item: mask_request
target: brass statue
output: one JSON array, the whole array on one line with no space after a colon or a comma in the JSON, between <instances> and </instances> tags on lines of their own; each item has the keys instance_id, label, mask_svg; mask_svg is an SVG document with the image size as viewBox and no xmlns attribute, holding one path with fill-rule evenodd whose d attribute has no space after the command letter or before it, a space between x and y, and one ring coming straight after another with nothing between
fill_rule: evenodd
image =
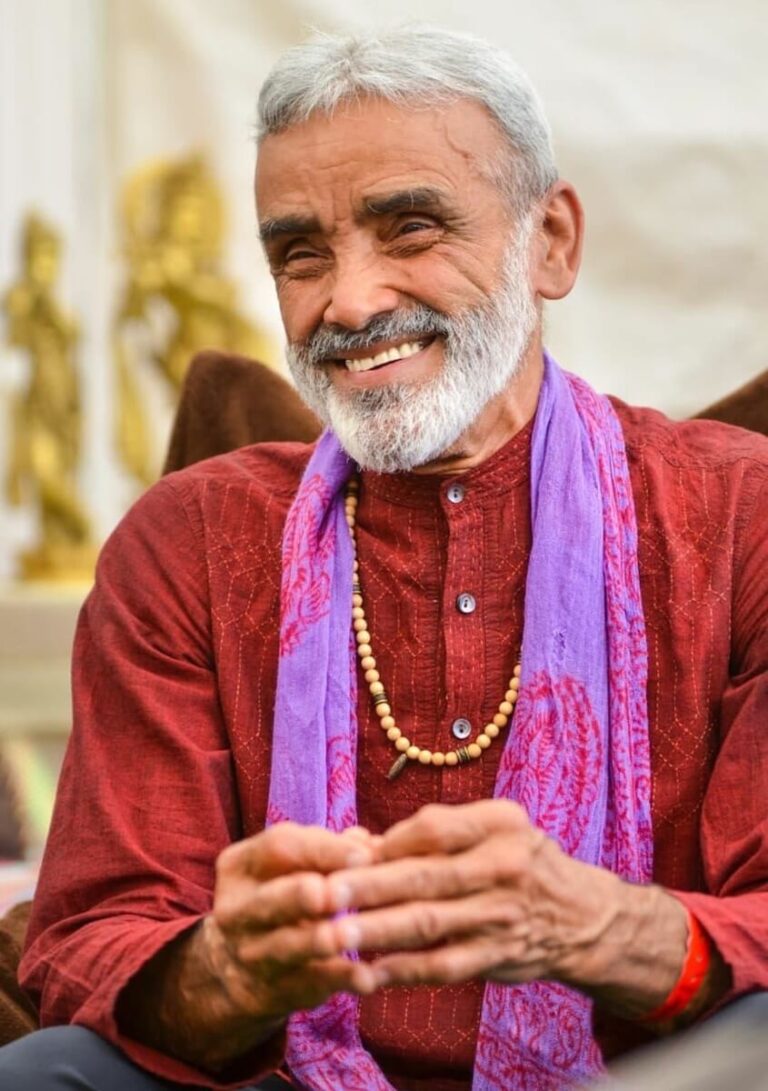
<instances>
[{"instance_id":1,"label":"brass statue","mask_svg":"<svg viewBox=\"0 0 768 1091\"><path fill-rule=\"evenodd\" d=\"M7 497L15 506L27 501L36 505L40 520L40 541L37 547L21 556L21 573L24 579L61 580L80 580L92 577L96 551L92 541L90 522L78 493L76 474L79 461L82 418L75 352L79 336L76 321L62 310L54 295L61 257L61 241L53 228L34 213L25 219L22 238L22 273L4 296L1 305L7 319L7 343L24 351L29 360L29 377L25 390L16 396L12 409L11 443L6 483Z\"/></svg>"},{"instance_id":2,"label":"brass statue","mask_svg":"<svg viewBox=\"0 0 768 1091\"><path fill-rule=\"evenodd\" d=\"M236 286L221 270L224 229L224 207L220 191L200 155L173 162L156 162L145 167L128 182L123 197L124 252L128 266L128 279L116 319L115 350L118 373L117 444L123 463L144 484L154 477L152 445L139 385L142 362L149 361L154 372L160 374L175 404L190 359L203 348L220 348L273 363L276 355L272 344L238 311Z\"/></svg>"}]
</instances>

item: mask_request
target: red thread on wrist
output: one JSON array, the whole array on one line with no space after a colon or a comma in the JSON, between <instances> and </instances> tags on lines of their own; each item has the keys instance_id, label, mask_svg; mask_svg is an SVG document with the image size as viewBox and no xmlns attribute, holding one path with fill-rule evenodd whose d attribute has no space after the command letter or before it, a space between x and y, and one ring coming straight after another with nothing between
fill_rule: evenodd
<instances>
[{"instance_id":1,"label":"red thread on wrist","mask_svg":"<svg viewBox=\"0 0 768 1091\"><path fill-rule=\"evenodd\" d=\"M665 1022L675 1019L684 1013L705 982L709 971L712 959L712 952L710 940L693 914L688 910L688 941L686 955L678 980L663 1003L649 1013L641 1017L640 1022Z\"/></svg>"}]
</instances>

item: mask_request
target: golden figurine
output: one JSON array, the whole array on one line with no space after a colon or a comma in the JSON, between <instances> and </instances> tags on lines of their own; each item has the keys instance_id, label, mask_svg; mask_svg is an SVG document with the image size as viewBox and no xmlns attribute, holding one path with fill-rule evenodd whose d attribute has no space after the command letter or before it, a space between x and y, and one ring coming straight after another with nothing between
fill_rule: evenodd
<instances>
[{"instance_id":1,"label":"golden figurine","mask_svg":"<svg viewBox=\"0 0 768 1091\"><path fill-rule=\"evenodd\" d=\"M238 311L236 286L221 270L224 230L224 204L217 185L200 155L173 162L155 162L142 169L127 184L123 197L124 252L128 266L128 279L116 319L115 348L118 375L117 444L123 463L142 482L147 483L153 478L153 457L144 406L140 392L140 371L145 360L162 376L175 404L190 359L203 348L217 348L253 357L272 364L275 359L274 346Z\"/></svg>"},{"instance_id":2,"label":"golden figurine","mask_svg":"<svg viewBox=\"0 0 768 1091\"><path fill-rule=\"evenodd\" d=\"M96 551L92 541L91 526L78 493L76 477L79 460L82 418L75 352L79 336L76 321L61 309L53 294L60 266L61 242L54 229L34 213L25 219L22 238L22 271L19 280L6 292L1 305L7 319L7 343L25 352L30 362L27 386L14 400L6 492L12 505L30 502L38 508L40 523L40 544L20 557L22 578L65 581L89 579L92 575Z\"/></svg>"}]
</instances>

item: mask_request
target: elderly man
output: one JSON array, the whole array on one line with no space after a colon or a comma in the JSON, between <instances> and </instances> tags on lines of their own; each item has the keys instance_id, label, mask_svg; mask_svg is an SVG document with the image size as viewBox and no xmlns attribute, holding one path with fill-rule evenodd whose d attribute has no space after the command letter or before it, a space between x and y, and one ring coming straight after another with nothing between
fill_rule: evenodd
<instances>
[{"instance_id":1,"label":"elderly man","mask_svg":"<svg viewBox=\"0 0 768 1091\"><path fill-rule=\"evenodd\" d=\"M526 79L504 55L480 40L419 28L360 40L321 38L284 55L262 89L256 193L261 236L274 275L297 387L330 427L316 446L263 445L214 459L163 480L138 503L106 546L78 631L74 673L75 719L22 974L49 1024L68 1024L7 1048L0 1071L38 1088L61 1088L76 1070L81 1088L248 1087L280 1069L293 1085L311 1089L550 1089L579 1085L600 1072L607 1058L658 1031L674 1030L740 994L768 986L768 853L766 723L768 711L768 446L762 438L707 422L683 424L600 397L542 350L541 304L568 294L579 270L583 214L573 186L557 177L544 115Z\"/></svg>"}]
</instances>

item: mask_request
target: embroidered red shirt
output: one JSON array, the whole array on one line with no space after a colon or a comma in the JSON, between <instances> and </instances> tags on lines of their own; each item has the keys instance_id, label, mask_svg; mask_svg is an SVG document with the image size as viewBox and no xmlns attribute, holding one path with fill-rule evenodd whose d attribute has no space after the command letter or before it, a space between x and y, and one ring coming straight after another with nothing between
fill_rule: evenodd
<instances>
[{"instance_id":1,"label":"embroidered red shirt","mask_svg":"<svg viewBox=\"0 0 768 1091\"><path fill-rule=\"evenodd\" d=\"M262 830L266 806L277 657L281 532L310 448L286 443L245 448L164 478L137 503L103 549L94 590L81 613L74 658L74 731L66 758L23 965L23 983L41 1003L43 1024L74 1021L92 1027L158 1076L210 1087L239 1086L256 1080L281 1061L279 1038L256 1053L249 1079L222 1083L123 1037L113 1014L118 993L146 959L210 908L215 857L228 842ZM640 569L650 657L649 697L656 880L681 894L731 966L735 994L768 985L768 440L708 421L674 424L653 411L616 405L624 429L638 520ZM363 475L357 530L366 604L380 668L401 726L423 747L445 750L457 745L451 725L467 719L474 734L497 707L519 652L529 542L529 426L482 465L458 477ZM410 1091L469 1091L482 984L460 986L385 990L361 1004L362 1037L395 1086ZM459 803L491 795L501 748L497 742L479 760L452 770L410 766L394 784L385 779L393 758L363 685L359 701L359 819L378 832L430 802ZM596 1013L596 1029L606 1054L629 1046L637 1029ZM457 608L463 594L472 595L474 609Z\"/></svg>"}]
</instances>

